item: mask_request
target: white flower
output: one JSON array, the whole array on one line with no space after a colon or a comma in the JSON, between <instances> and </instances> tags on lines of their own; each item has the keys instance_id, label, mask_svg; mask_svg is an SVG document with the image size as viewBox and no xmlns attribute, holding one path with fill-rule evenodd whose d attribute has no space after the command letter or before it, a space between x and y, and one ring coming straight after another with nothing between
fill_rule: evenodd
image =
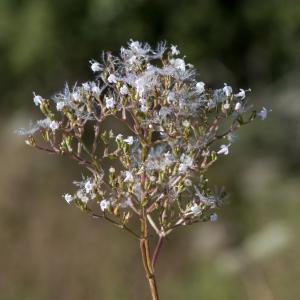
<instances>
[{"instance_id":1,"label":"white flower","mask_svg":"<svg viewBox=\"0 0 300 300\"><path fill-rule=\"evenodd\" d=\"M168 166L169 165L173 163L173 156L168 150L168 152L164 154L165 158L165 162Z\"/></svg>"},{"instance_id":2,"label":"white flower","mask_svg":"<svg viewBox=\"0 0 300 300\"><path fill-rule=\"evenodd\" d=\"M92 88L92 92L96 95L100 95L101 91L101 89L96 85L95 84Z\"/></svg>"},{"instance_id":3,"label":"white flower","mask_svg":"<svg viewBox=\"0 0 300 300\"><path fill-rule=\"evenodd\" d=\"M89 180L87 181L86 182L84 186L86 191L86 193L90 193L93 189L94 187L94 183L93 183Z\"/></svg>"},{"instance_id":4,"label":"white flower","mask_svg":"<svg viewBox=\"0 0 300 300\"><path fill-rule=\"evenodd\" d=\"M146 113L148 110L147 106L143 105L142 105L140 109L141 109L141 112Z\"/></svg>"},{"instance_id":5,"label":"white flower","mask_svg":"<svg viewBox=\"0 0 300 300\"><path fill-rule=\"evenodd\" d=\"M168 96L167 97L167 101L170 105L175 99L175 93L173 92L169 92Z\"/></svg>"},{"instance_id":6,"label":"white flower","mask_svg":"<svg viewBox=\"0 0 300 300\"><path fill-rule=\"evenodd\" d=\"M164 154L164 159L161 164L161 168L164 169L168 166L172 165L174 161L174 158L172 154L168 151L168 152Z\"/></svg>"},{"instance_id":7,"label":"white flower","mask_svg":"<svg viewBox=\"0 0 300 300\"><path fill-rule=\"evenodd\" d=\"M187 170L187 166L183 163L182 162L179 166L178 171L181 173L185 173Z\"/></svg>"},{"instance_id":8,"label":"white flower","mask_svg":"<svg viewBox=\"0 0 300 300\"><path fill-rule=\"evenodd\" d=\"M129 91L127 86L124 84L120 89L120 94L123 95L127 95Z\"/></svg>"},{"instance_id":9,"label":"white flower","mask_svg":"<svg viewBox=\"0 0 300 300\"><path fill-rule=\"evenodd\" d=\"M105 199L103 199L100 203L100 208L103 212L104 211L108 209L110 205L110 201L109 201Z\"/></svg>"},{"instance_id":10,"label":"white flower","mask_svg":"<svg viewBox=\"0 0 300 300\"><path fill-rule=\"evenodd\" d=\"M157 180L156 176L152 175L153 176L149 176L151 177L149 178L151 182L156 182L156 178Z\"/></svg>"},{"instance_id":11,"label":"white flower","mask_svg":"<svg viewBox=\"0 0 300 300\"><path fill-rule=\"evenodd\" d=\"M115 139L116 141L117 142L121 140L122 140L123 136L122 134L118 134Z\"/></svg>"},{"instance_id":12,"label":"white flower","mask_svg":"<svg viewBox=\"0 0 300 300\"><path fill-rule=\"evenodd\" d=\"M34 93L33 92L34 96L33 100L35 105L38 106L42 104L43 100L43 98L39 95L37 95Z\"/></svg>"},{"instance_id":13,"label":"white flower","mask_svg":"<svg viewBox=\"0 0 300 300\"><path fill-rule=\"evenodd\" d=\"M144 45L140 42L139 41L135 41L131 40L131 42L129 44L129 48L130 48L132 52L138 56L145 56L151 49L149 45L148 44L144 44Z\"/></svg>"},{"instance_id":14,"label":"white flower","mask_svg":"<svg viewBox=\"0 0 300 300\"><path fill-rule=\"evenodd\" d=\"M141 107L140 108L143 113L145 113L149 110L148 109L147 105L141 105Z\"/></svg>"},{"instance_id":15,"label":"white flower","mask_svg":"<svg viewBox=\"0 0 300 300\"><path fill-rule=\"evenodd\" d=\"M234 95L237 97L240 97L242 101L244 99L246 95L245 94L245 90L244 89L240 89L240 92Z\"/></svg>"},{"instance_id":16,"label":"white flower","mask_svg":"<svg viewBox=\"0 0 300 300\"><path fill-rule=\"evenodd\" d=\"M132 200L129 198L126 199L126 200L121 203L120 204L121 209L122 208L126 208L132 206Z\"/></svg>"},{"instance_id":17,"label":"white flower","mask_svg":"<svg viewBox=\"0 0 300 300\"><path fill-rule=\"evenodd\" d=\"M128 145L132 145L134 141L134 140L133 136L128 136L125 140L124 138L124 142L128 144Z\"/></svg>"},{"instance_id":18,"label":"white flower","mask_svg":"<svg viewBox=\"0 0 300 300\"><path fill-rule=\"evenodd\" d=\"M141 105L141 111L144 112L144 113L148 111L147 103L146 99L142 98L141 99L140 97L139 102Z\"/></svg>"},{"instance_id":19,"label":"white flower","mask_svg":"<svg viewBox=\"0 0 300 300\"><path fill-rule=\"evenodd\" d=\"M65 102L64 101L60 101L56 103L56 107L57 111L62 111L65 106Z\"/></svg>"},{"instance_id":20,"label":"white flower","mask_svg":"<svg viewBox=\"0 0 300 300\"><path fill-rule=\"evenodd\" d=\"M171 45L171 49L172 55L179 55L180 53L180 51L178 50L176 45Z\"/></svg>"},{"instance_id":21,"label":"white flower","mask_svg":"<svg viewBox=\"0 0 300 300\"><path fill-rule=\"evenodd\" d=\"M83 190L79 189L81 190L78 190L76 194L79 199L84 203L86 203L90 200L89 199L86 195Z\"/></svg>"},{"instance_id":22,"label":"white flower","mask_svg":"<svg viewBox=\"0 0 300 300\"><path fill-rule=\"evenodd\" d=\"M235 110L238 111L239 111L242 106L240 102L237 102L235 106Z\"/></svg>"},{"instance_id":23,"label":"white flower","mask_svg":"<svg viewBox=\"0 0 300 300\"><path fill-rule=\"evenodd\" d=\"M180 164L178 170L180 173L184 173L188 170L187 169L193 166L193 158L191 156L184 154L182 154L180 158L181 163Z\"/></svg>"},{"instance_id":24,"label":"white flower","mask_svg":"<svg viewBox=\"0 0 300 300\"><path fill-rule=\"evenodd\" d=\"M211 99L207 101L209 102L207 104L209 109L214 108L216 106L215 102Z\"/></svg>"},{"instance_id":25,"label":"white flower","mask_svg":"<svg viewBox=\"0 0 300 300\"><path fill-rule=\"evenodd\" d=\"M169 115L172 113L172 109L171 108L166 106L162 106L159 111L159 116L163 119L164 119Z\"/></svg>"},{"instance_id":26,"label":"white flower","mask_svg":"<svg viewBox=\"0 0 300 300\"><path fill-rule=\"evenodd\" d=\"M115 104L115 102L113 98L111 97L112 98L105 97L105 102L106 108L110 109L114 108Z\"/></svg>"},{"instance_id":27,"label":"white flower","mask_svg":"<svg viewBox=\"0 0 300 300\"><path fill-rule=\"evenodd\" d=\"M210 221L212 222L216 222L218 219L218 215L215 213L214 213L210 215Z\"/></svg>"},{"instance_id":28,"label":"white flower","mask_svg":"<svg viewBox=\"0 0 300 300\"><path fill-rule=\"evenodd\" d=\"M51 121L49 125L49 127L53 132L59 128L59 123L55 121Z\"/></svg>"},{"instance_id":29,"label":"white flower","mask_svg":"<svg viewBox=\"0 0 300 300\"><path fill-rule=\"evenodd\" d=\"M271 110L267 110L264 106L261 111L258 113L257 112L257 116L258 116L263 120L265 120L266 119L268 114Z\"/></svg>"},{"instance_id":30,"label":"white flower","mask_svg":"<svg viewBox=\"0 0 300 300\"><path fill-rule=\"evenodd\" d=\"M79 93L77 92L73 92L72 94L72 98L76 101L81 101L81 97ZM84 83L83 86L85 90L89 91L90 89L90 85L88 83Z\"/></svg>"},{"instance_id":31,"label":"white flower","mask_svg":"<svg viewBox=\"0 0 300 300\"><path fill-rule=\"evenodd\" d=\"M110 74L108 78L107 79L108 82L112 84L113 83L117 83L117 79L115 75L114 74Z\"/></svg>"},{"instance_id":32,"label":"white flower","mask_svg":"<svg viewBox=\"0 0 300 300\"><path fill-rule=\"evenodd\" d=\"M141 99L140 97L139 102L141 105L146 105L147 103L146 99L142 98Z\"/></svg>"},{"instance_id":33,"label":"white flower","mask_svg":"<svg viewBox=\"0 0 300 300\"><path fill-rule=\"evenodd\" d=\"M198 82L196 85L197 92L198 91L201 95L205 90L205 83L203 82Z\"/></svg>"},{"instance_id":34,"label":"white flower","mask_svg":"<svg viewBox=\"0 0 300 300\"><path fill-rule=\"evenodd\" d=\"M115 168L114 167L110 167L109 170L110 173L115 173Z\"/></svg>"},{"instance_id":35,"label":"white flower","mask_svg":"<svg viewBox=\"0 0 300 300\"><path fill-rule=\"evenodd\" d=\"M67 193L68 194L64 194L63 196L66 202L69 204L74 200L73 196Z\"/></svg>"},{"instance_id":36,"label":"white flower","mask_svg":"<svg viewBox=\"0 0 300 300\"><path fill-rule=\"evenodd\" d=\"M227 85L228 84L224 83L224 87L223 90L227 97L231 96L232 92L232 87Z\"/></svg>"},{"instance_id":37,"label":"white flower","mask_svg":"<svg viewBox=\"0 0 300 300\"><path fill-rule=\"evenodd\" d=\"M129 45L132 50L138 53L142 50L142 46L140 42L138 41L131 41Z\"/></svg>"},{"instance_id":38,"label":"white flower","mask_svg":"<svg viewBox=\"0 0 300 300\"><path fill-rule=\"evenodd\" d=\"M134 178L131 172L127 171L125 171L125 177L124 182L133 182L134 180Z\"/></svg>"},{"instance_id":39,"label":"white flower","mask_svg":"<svg viewBox=\"0 0 300 300\"><path fill-rule=\"evenodd\" d=\"M184 120L182 123L183 126L186 127L190 127L190 122L188 120Z\"/></svg>"},{"instance_id":40,"label":"white flower","mask_svg":"<svg viewBox=\"0 0 300 300\"><path fill-rule=\"evenodd\" d=\"M220 150L216 153L218 154L222 154L227 155L229 154L229 150L230 144L226 145L225 145L224 144L220 146Z\"/></svg>"},{"instance_id":41,"label":"white flower","mask_svg":"<svg viewBox=\"0 0 300 300\"><path fill-rule=\"evenodd\" d=\"M175 68L184 72L186 69L186 65L183 59L178 58L170 60L171 63L171 65L172 63Z\"/></svg>"},{"instance_id":42,"label":"white flower","mask_svg":"<svg viewBox=\"0 0 300 300\"><path fill-rule=\"evenodd\" d=\"M135 80L136 89L139 95L142 96L143 96L143 94L145 91L145 82L144 78L137 78L139 79Z\"/></svg>"},{"instance_id":43,"label":"white flower","mask_svg":"<svg viewBox=\"0 0 300 300\"><path fill-rule=\"evenodd\" d=\"M38 127L45 128L50 128L51 120L48 118L40 120L37 121L37 123Z\"/></svg>"},{"instance_id":44,"label":"white flower","mask_svg":"<svg viewBox=\"0 0 300 300\"><path fill-rule=\"evenodd\" d=\"M230 105L227 101L226 103L224 103L223 107L226 111L227 110L230 108Z\"/></svg>"},{"instance_id":45,"label":"white flower","mask_svg":"<svg viewBox=\"0 0 300 300\"><path fill-rule=\"evenodd\" d=\"M83 89L86 91L90 91L90 84L87 82L86 82L82 84ZM75 93L73 93L72 96L75 100L79 100L81 99L76 99L74 96ZM76 94L78 94L77 92Z\"/></svg>"},{"instance_id":46,"label":"white flower","mask_svg":"<svg viewBox=\"0 0 300 300\"><path fill-rule=\"evenodd\" d=\"M191 212L196 216L200 214L201 214L201 208L199 204L198 206L195 202L190 209Z\"/></svg>"},{"instance_id":47,"label":"white flower","mask_svg":"<svg viewBox=\"0 0 300 300\"><path fill-rule=\"evenodd\" d=\"M132 65L133 64L137 61L137 57L134 55L133 55L128 59L128 63Z\"/></svg>"},{"instance_id":48,"label":"white flower","mask_svg":"<svg viewBox=\"0 0 300 300\"><path fill-rule=\"evenodd\" d=\"M91 64L91 68L94 73L97 72L101 71L102 70L101 66L98 62L94 62Z\"/></svg>"}]
</instances>

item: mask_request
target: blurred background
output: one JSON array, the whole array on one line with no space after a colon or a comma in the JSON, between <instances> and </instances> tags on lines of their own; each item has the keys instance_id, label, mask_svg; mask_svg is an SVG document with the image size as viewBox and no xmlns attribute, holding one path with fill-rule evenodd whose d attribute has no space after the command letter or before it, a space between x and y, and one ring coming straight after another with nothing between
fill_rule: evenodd
<instances>
[{"instance_id":1,"label":"blurred background","mask_svg":"<svg viewBox=\"0 0 300 300\"><path fill-rule=\"evenodd\" d=\"M236 88L252 88L251 99L257 108L265 106L273 110L268 120L256 122L240 130L240 138L232 148L231 155L220 160L210 173L210 181L220 186L224 185L230 194L229 202L221 212L219 222L201 224L182 229L169 237L160 257L157 272L162 299L251 300L295 300L300 298L300 241L299 237L300 187L300 103L299 99L300 29L300 2L291 0L212 0L206 1L131 0L0 0L0 145L0 300L53 300L106 299L110 300L149 299L137 242L108 224L91 219L74 207L69 207L61 197L63 193L73 190L72 181L81 177L81 171L71 161L47 155L25 146L22 138L15 135L13 130L27 125L29 119L39 118L32 102L32 91L48 97L61 90L66 82L72 84L85 81L92 77L88 62L92 58L99 59L102 50L111 50L115 52L131 38L154 44L158 41L165 40L178 45L187 61L195 65L202 80L212 87L220 87L226 82Z\"/></svg>"}]
</instances>

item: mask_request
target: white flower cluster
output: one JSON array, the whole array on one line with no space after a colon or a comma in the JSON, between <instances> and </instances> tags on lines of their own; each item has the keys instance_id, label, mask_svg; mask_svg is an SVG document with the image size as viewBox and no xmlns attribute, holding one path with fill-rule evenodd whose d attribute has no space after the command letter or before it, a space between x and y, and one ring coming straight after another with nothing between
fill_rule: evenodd
<instances>
[{"instance_id":1,"label":"white flower cluster","mask_svg":"<svg viewBox=\"0 0 300 300\"><path fill-rule=\"evenodd\" d=\"M108 53L102 62L91 60L90 67L98 80L83 83L70 89L67 84L64 90L52 99L47 99L35 94L33 100L45 117L27 130L23 129L18 132L28 136L27 143L40 149L59 154L68 154L93 175L74 184L80 188L72 195L67 193L63 196L67 203L73 203L82 209L95 214L92 202L99 203L98 208L103 217L117 219L120 224L126 224L134 214L140 219L142 212L150 215L156 210L156 220L164 232L169 232L179 225L189 225L199 220L206 221L217 221L215 210L221 205L224 192L211 192L205 174L208 168L223 155L227 156L233 143L236 139L235 131L241 126L254 120L257 116L265 120L270 110L263 108L260 112L251 111L246 97L250 90L240 89L237 93L227 82L219 89L210 89L204 82L197 79L194 67L185 61L185 57L179 57L180 53L176 45L167 46L164 42L152 49L149 44L131 40L126 47L122 47L118 57ZM101 125L107 117L113 117L116 121L125 123L130 134L115 133L101 130ZM48 147L38 145L34 136L40 132ZM106 171L104 165L111 161L117 160L122 168L111 167ZM86 142L88 138L90 128L94 128L93 141Z\"/></svg>"}]
</instances>

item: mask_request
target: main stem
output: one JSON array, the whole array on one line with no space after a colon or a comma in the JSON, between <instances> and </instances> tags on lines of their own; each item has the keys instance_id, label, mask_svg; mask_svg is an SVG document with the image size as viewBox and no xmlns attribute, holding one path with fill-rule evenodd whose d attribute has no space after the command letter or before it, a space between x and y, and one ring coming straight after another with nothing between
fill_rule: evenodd
<instances>
[{"instance_id":1,"label":"main stem","mask_svg":"<svg viewBox=\"0 0 300 300\"><path fill-rule=\"evenodd\" d=\"M154 271L151 260L150 253L149 244L148 239L141 239L140 242L140 246L143 262L144 267L147 279L149 284L152 300L159 300L159 298L156 281Z\"/></svg>"},{"instance_id":2,"label":"main stem","mask_svg":"<svg viewBox=\"0 0 300 300\"><path fill-rule=\"evenodd\" d=\"M145 170L141 175L141 189L142 187L141 200L142 205L141 212L141 231L142 235L140 239L140 248L142 256L143 262L144 267L147 279L149 284L152 300L159 300L159 297L156 282L154 271L154 265L151 258L150 251L149 243L147 214L146 209L144 204L145 196L145 181L146 175ZM142 156L142 160L145 161L147 154L147 147L143 146Z\"/></svg>"},{"instance_id":3,"label":"main stem","mask_svg":"<svg viewBox=\"0 0 300 300\"><path fill-rule=\"evenodd\" d=\"M142 236L140 240L140 248L142 256L144 268L149 285L152 298L152 300L159 300L159 297L156 282L154 271L154 266L151 257L149 243L148 229L148 225L145 208L143 206L142 210L141 223L141 228Z\"/></svg>"}]
</instances>

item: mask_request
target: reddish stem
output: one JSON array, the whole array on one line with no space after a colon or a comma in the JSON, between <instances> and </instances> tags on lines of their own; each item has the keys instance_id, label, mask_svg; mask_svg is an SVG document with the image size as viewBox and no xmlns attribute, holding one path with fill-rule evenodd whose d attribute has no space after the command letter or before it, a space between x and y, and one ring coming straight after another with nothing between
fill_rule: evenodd
<instances>
[{"instance_id":1,"label":"reddish stem","mask_svg":"<svg viewBox=\"0 0 300 300\"><path fill-rule=\"evenodd\" d=\"M155 249L153 254L152 261L152 266L154 269L155 264L157 260L162 246L164 241L165 237L164 235L160 235L160 236Z\"/></svg>"}]
</instances>

